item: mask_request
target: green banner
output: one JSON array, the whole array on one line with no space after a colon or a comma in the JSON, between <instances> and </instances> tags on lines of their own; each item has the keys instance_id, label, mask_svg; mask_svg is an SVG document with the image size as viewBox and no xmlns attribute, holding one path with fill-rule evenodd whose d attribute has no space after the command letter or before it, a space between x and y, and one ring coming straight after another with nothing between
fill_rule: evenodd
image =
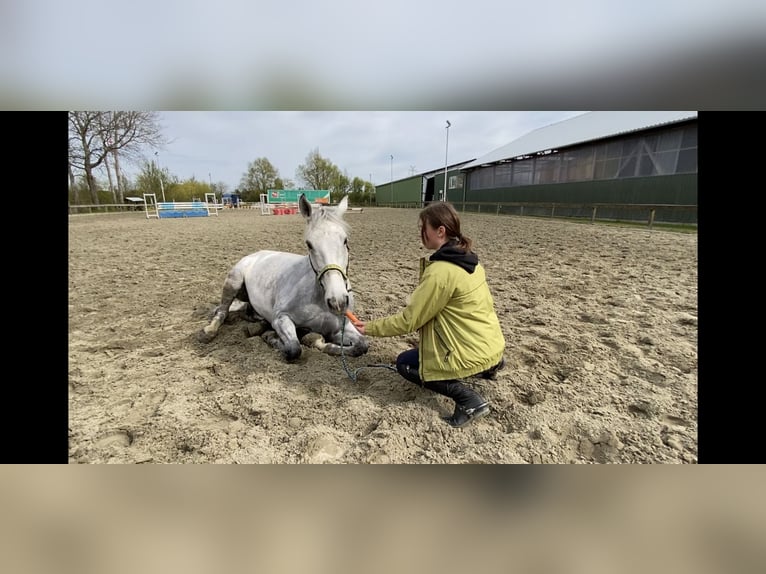
<instances>
[{"instance_id":1,"label":"green banner","mask_svg":"<svg viewBox=\"0 0 766 574\"><path fill-rule=\"evenodd\" d=\"M298 203L301 194L305 194L310 203L319 203L330 204L330 190L268 190L267 195L268 204L291 203Z\"/></svg>"}]
</instances>

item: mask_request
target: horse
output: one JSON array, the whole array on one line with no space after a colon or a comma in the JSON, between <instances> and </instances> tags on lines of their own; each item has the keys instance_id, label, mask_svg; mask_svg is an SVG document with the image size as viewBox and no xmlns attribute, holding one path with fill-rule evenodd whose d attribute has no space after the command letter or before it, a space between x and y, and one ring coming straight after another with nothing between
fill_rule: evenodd
<instances>
[{"instance_id":1,"label":"horse","mask_svg":"<svg viewBox=\"0 0 766 574\"><path fill-rule=\"evenodd\" d=\"M302 344L332 355L358 357L368 352L368 342L346 317L346 313L354 310L354 298L348 275L349 258L348 225L342 218L348 207L348 195L335 206L313 206L302 193L299 199L300 213L307 222L304 238L309 252L305 255L269 250L261 250L243 257L230 269L224 282L220 304L212 312L210 322L198 334L198 339L205 344L212 341L235 303L238 311L244 308L244 318L267 323L265 331L260 336L274 348L280 351L287 362L294 362L302 356Z\"/></svg>"}]
</instances>

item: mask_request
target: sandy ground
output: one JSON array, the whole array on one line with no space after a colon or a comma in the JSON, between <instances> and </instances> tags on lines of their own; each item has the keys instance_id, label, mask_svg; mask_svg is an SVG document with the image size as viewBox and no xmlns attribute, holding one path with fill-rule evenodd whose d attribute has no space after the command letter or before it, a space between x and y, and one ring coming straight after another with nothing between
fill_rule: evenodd
<instances>
[{"instance_id":1,"label":"sandy ground","mask_svg":"<svg viewBox=\"0 0 766 574\"><path fill-rule=\"evenodd\" d=\"M80 463L697 463L697 235L512 216L464 214L463 227L485 266L507 343L505 368L495 381L469 380L492 404L492 413L468 427L454 430L439 418L452 412L452 401L409 383L390 370L365 365L393 363L397 354L416 343L416 335L372 340L369 354L345 361L306 347L299 362L290 365L259 337L246 337L244 321L225 324L214 341L201 345L195 337L218 300L226 272L242 255L266 248L304 253L302 216L262 216L258 210L226 210L216 217L148 221L142 213L69 216L69 462ZM351 280L357 298L356 314L366 320L399 310L417 282L417 259L424 254L417 235L417 210L367 209L346 214L351 227Z\"/></svg>"}]
</instances>

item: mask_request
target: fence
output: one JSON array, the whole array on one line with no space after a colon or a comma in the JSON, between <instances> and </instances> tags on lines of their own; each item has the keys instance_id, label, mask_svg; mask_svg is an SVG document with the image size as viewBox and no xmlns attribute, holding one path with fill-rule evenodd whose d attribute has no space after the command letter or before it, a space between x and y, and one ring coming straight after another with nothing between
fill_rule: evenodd
<instances>
[{"instance_id":1,"label":"fence","mask_svg":"<svg viewBox=\"0 0 766 574\"><path fill-rule=\"evenodd\" d=\"M103 204L95 205L91 204L69 205L69 214L88 213L103 213L114 212L135 211L139 211L143 212L145 208L143 203L138 204Z\"/></svg>"},{"instance_id":2,"label":"fence","mask_svg":"<svg viewBox=\"0 0 766 574\"><path fill-rule=\"evenodd\" d=\"M484 213L538 217L585 219L592 221L633 222L645 221L650 228L656 223L670 223L697 226L697 205L667 204L629 204L607 203L549 203L515 202L457 202L453 204L458 211L477 213ZM382 207L421 208L423 203L401 203L397 204L378 205Z\"/></svg>"}]
</instances>

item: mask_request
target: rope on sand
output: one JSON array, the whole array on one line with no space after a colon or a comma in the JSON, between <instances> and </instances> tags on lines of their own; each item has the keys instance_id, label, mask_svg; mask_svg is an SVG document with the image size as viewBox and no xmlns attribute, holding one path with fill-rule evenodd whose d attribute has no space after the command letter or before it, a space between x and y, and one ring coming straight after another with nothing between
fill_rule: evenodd
<instances>
[{"instance_id":1,"label":"rope on sand","mask_svg":"<svg viewBox=\"0 0 766 574\"><path fill-rule=\"evenodd\" d=\"M358 368L352 371L348 366L344 351L343 336L347 319L347 315L344 315L343 323L341 331L341 360L342 366L347 375L352 382L358 382L358 375L360 371L371 368L383 368L397 372L395 365L385 364L370 364Z\"/></svg>"}]
</instances>

